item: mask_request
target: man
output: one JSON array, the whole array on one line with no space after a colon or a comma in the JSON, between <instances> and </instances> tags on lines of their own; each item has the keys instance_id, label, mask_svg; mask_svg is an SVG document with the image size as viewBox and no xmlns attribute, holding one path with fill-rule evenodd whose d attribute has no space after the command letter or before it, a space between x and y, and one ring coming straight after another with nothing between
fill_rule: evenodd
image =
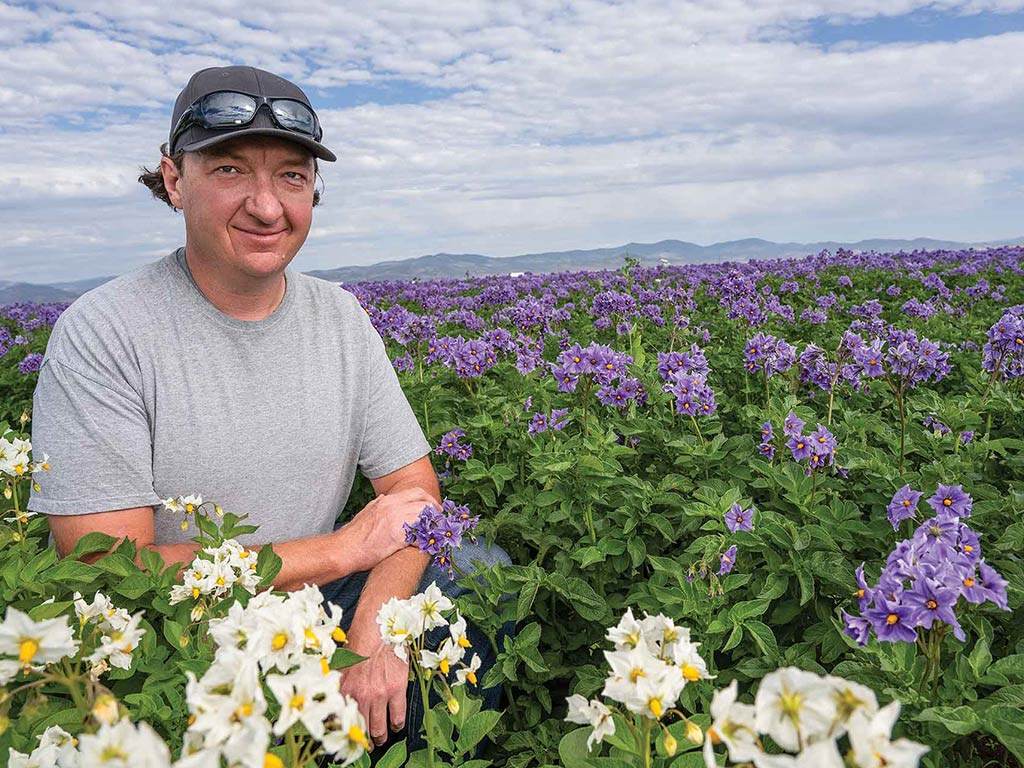
<instances>
[{"instance_id":1,"label":"man","mask_svg":"<svg viewBox=\"0 0 1024 768\"><path fill-rule=\"evenodd\" d=\"M185 246L159 261L86 293L61 316L50 339L34 398L33 445L49 453L52 470L43 489L31 497L29 509L47 514L58 551L66 555L84 533L96 531L133 539L172 562L189 563L196 547L178 517L161 507L162 498L198 492L261 528L243 541L251 546L271 542L284 564L274 586L289 590L310 582L326 586L325 594L339 594L339 579L357 601L349 629L350 648L368 659L345 673L343 690L357 698L377 744L405 723L408 668L381 640L375 619L379 606L393 596L407 597L418 590L428 557L405 545L402 523L414 521L426 503L439 503L439 486L428 455L430 448L399 386L382 341L354 296L331 284L287 269L311 230L316 161L337 159L323 144L320 123L302 90L282 78L248 66L197 71L177 99L159 171L140 176L157 196L185 215ZM370 479L377 497L339 529L333 527L345 506L357 468Z\"/></svg>"}]
</instances>

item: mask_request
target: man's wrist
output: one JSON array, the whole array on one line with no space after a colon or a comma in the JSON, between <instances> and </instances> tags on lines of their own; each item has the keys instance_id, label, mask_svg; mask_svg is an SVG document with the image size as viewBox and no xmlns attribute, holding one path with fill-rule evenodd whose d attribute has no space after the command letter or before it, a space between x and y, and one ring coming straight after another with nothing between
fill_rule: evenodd
<instances>
[{"instance_id":1,"label":"man's wrist","mask_svg":"<svg viewBox=\"0 0 1024 768\"><path fill-rule=\"evenodd\" d=\"M372 563L367 562L365 555L365 549L359 546L359 542L353 540L350 530L346 524L332 532L334 541L329 553L330 567L336 578L341 578L355 573L369 571L372 567Z\"/></svg>"}]
</instances>

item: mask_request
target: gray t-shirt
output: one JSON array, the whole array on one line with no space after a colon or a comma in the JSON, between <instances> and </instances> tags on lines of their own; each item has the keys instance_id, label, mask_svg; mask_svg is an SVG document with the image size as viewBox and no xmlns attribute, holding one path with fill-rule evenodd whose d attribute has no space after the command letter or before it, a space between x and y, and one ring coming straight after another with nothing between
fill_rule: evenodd
<instances>
[{"instance_id":1,"label":"gray t-shirt","mask_svg":"<svg viewBox=\"0 0 1024 768\"><path fill-rule=\"evenodd\" d=\"M246 322L220 312L198 289L181 250L80 296L60 317L49 341L34 396L32 435L34 453L48 453L52 471L38 476L42 491L32 494L28 509L51 515L76 515L154 505L156 544L186 541L195 535L194 525L182 532L181 516L162 510L160 500L172 496L197 493L260 526L258 533L241 539L248 543L283 541L329 532L345 507L357 468L370 479L393 472L429 453L430 448L402 391L382 341L354 296L328 282L287 269L285 297L268 318Z\"/></svg>"}]
</instances>

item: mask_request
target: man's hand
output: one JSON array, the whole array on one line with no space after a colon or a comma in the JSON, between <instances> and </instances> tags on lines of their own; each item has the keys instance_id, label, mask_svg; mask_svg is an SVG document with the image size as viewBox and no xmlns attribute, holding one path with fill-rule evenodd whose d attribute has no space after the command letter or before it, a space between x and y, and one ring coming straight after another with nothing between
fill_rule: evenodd
<instances>
[{"instance_id":1,"label":"man's hand","mask_svg":"<svg viewBox=\"0 0 1024 768\"><path fill-rule=\"evenodd\" d=\"M352 520L337 530L335 534L341 541L338 545L360 561L356 570L369 571L380 562L406 546L403 524L413 524L427 504L437 506L436 498L421 488L413 487L377 496L355 515Z\"/></svg>"},{"instance_id":2,"label":"man's hand","mask_svg":"<svg viewBox=\"0 0 1024 768\"><path fill-rule=\"evenodd\" d=\"M379 635L361 633L356 637L350 632L348 649L367 657L365 661L343 671L341 692L354 697L367 723L369 734L375 745L379 746L387 740L389 728L397 732L405 726L407 686L409 681L409 662L398 658L391 647L383 642Z\"/></svg>"}]
</instances>

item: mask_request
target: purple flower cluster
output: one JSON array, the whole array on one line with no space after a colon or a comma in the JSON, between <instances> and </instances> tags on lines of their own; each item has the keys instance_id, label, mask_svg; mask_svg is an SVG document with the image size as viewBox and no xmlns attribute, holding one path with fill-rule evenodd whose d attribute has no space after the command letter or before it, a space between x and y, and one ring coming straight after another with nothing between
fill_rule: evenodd
<instances>
[{"instance_id":1,"label":"purple flower cluster","mask_svg":"<svg viewBox=\"0 0 1024 768\"><path fill-rule=\"evenodd\" d=\"M548 416L541 412L534 413L528 426L527 431L530 436L534 436L545 431L549 430L561 431L568 423L568 409L554 409Z\"/></svg>"},{"instance_id":2,"label":"purple flower cluster","mask_svg":"<svg viewBox=\"0 0 1024 768\"><path fill-rule=\"evenodd\" d=\"M664 386L664 391L671 394L675 397L675 409L677 413L693 417L702 416L710 416L718 409L714 391L706 382L705 378L699 374L690 375L676 375L672 381Z\"/></svg>"},{"instance_id":3,"label":"purple flower cluster","mask_svg":"<svg viewBox=\"0 0 1024 768\"><path fill-rule=\"evenodd\" d=\"M835 465L835 456L838 446L835 436L823 425L818 423L816 429L809 434L802 433L806 423L791 411L784 420L783 429L784 436L788 438L785 444L790 450L794 460L799 462L806 461L808 465L805 471L809 476L813 471ZM760 442L758 452L770 460L775 456L774 431L771 422L767 421L762 425Z\"/></svg>"},{"instance_id":4,"label":"purple flower cluster","mask_svg":"<svg viewBox=\"0 0 1024 768\"><path fill-rule=\"evenodd\" d=\"M870 344L862 343L853 350L854 361L860 366L862 374L868 378L887 377L895 388L903 390L922 382L942 380L951 370L947 353L942 351L936 343L924 338L919 339L914 330L902 330L890 327L887 339L875 339Z\"/></svg>"},{"instance_id":5,"label":"purple flower cluster","mask_svg":"<svg viewBox=\"0 0 1024 768\"><path fill-rule=\"evenodd\" d=\"M498 352L494 345L483 338L467 339L460 337L443 336L430 339L427 346L427 355L423 358L426 364L440 363L446 367L453 368L459 378L469 378L481 376L498 362Z\"/></svg>"},{"instance_id":6,"label":"purple flower cluster","mask_svg":"<svg viewBox=\"0 0 1024 768\"><path fill-rule=\"evenodd\" d=\"M36 353L30 353L18 364L18 368L21 373L27 375L36 372L40 369L44 358L42 354Z\"/></svg>"},{"instance_id":7,"label":"purple flower cluster","mask_svg":"<svg viewBox=\"0 0 1024 768\"><path fill-rule=\"evenodd\" d=\"M434 557L434 563L446 571L453 580L455 576L452 558L453 550L460 547L464 536L475 542L473 533L479 521L479 516L473 516L466 505L457 505L447 498L442 501L441 509L429 504L425 506L414 524L403 524L406 543L415 546L421 551Z\"/></svg>"},{"instance_id":8,"label":"purple flower cluster","mask_svg":"<svg viewBox=\"0 0 1024 768\"><path fill-rule=\"evenodd\" d=\"M590 376L599 387L595 395L603 405L626 408L632 400L642 406L646 401L647 393L638 379L628 375L628 366L633 363L633 358L626 354L618 352L605 345L593 343L584 348L574 343L560 353L555 363L551 364L550 369L560 392L575 392L581 377Z\"/></svg>"},{"instance_id":9,"label":"purple flower cluster","mask_svg":"<svg viewBox=\"0 0 1024 768\"><path fill-rule=\"evenodd\" d=\"M758 333L748 341L744 352L745 368L749 371L763 371L769 379L777 373L781 374L788 370L794 363L796 359L796 349L783 339L778 339L773 335Z\"/></svg>"},{"instance_id":10,"label":"purple flower cluster","mask_svg":"<svg viewBox=\"0 0 1024 768\"><path fill-rule=\"evenodd\" d=\"M1004 380L1024 377L1024 305L1018 305L1008 309L997 322L990 327L987 333L987 340L983 348L982 368Z\"/></svg>"},{"instance_id":11,"label":"purple flower cluster","mask_svg":"<svg viewBox=\"0 0 1024 768\"><path fill-rule=\"evenodd\" d=\"M1009 610L1007 599L1007 581L982 559L978 534L960 520L970 515L972 500L959 486L940 485L927 502L937 514L921 524L910 539L899 542L891 553L875 587L869 587L864 576L863 565L857 569L857 596L861 616L853 616L844 611L845 632L861 645L866 645L872 629L880 642L916 642L919 629L930 629L937 623L948 625L959 640L965 640L965 634L954 612L961 597L972 605L991 601L1003 610ZM896 495L890 505L890 520L893 507L915 506L921 494L904 486Z\"/></svg>"},{"instance_id":12,"label":"purple flower cluster","mask_svg":"<svg viewBox=\"0 0 1024 768\"><path fill-rule=\"evenodd\" d=\"M439 455L446 455L457 460L466 461L473 455L473 447L471 443L462 443L459 439L465 437L465 432L461 429L457 428L448 432L443 435L440 442L434 449L435 454Z\"/></svg>"},{"instance_id":13,"label":"purple flower cluster","mask_svg":"<svg viewBox=\"0 0 1024 768\"><path fill-rule=\"evenodd\" d=\"M699 375L706 378L710 373L710 368L704 351L696 344L692 344L689 351L678 352L674 351L665 353L659 352L657 370L662 379L667 382L672 382L678 375Z\"/></svg>"}]
</instances>

